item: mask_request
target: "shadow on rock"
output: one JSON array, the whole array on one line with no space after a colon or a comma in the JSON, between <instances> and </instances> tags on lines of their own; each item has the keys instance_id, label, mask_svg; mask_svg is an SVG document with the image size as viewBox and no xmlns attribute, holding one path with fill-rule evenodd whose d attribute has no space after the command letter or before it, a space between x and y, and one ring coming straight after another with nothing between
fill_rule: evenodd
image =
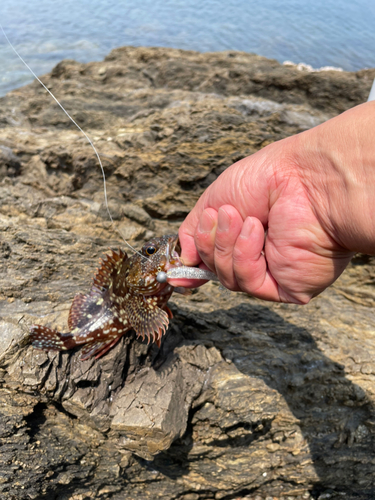
<instances>
[{"instance_id":1,"label":"shadow on rock","mask_svg":"<svg viewBox=\"0 0 375 500\"><path fill-rule=\"evenodd\" d=\"M373 498L375 464L373 459L375 410L362 388L350 381L345 374L344 367L326 357L307 329L293 325L268 308L258 305L242 304L229 310L197 315L179 310L178 319L185 324L181 327L188 338L215 345L221 352L226 361L213 368L208 386L193 407L188 432L166 452L156 457L154 463L163 473L175 478L184 475L193 478L212 477L207 482L228 493L239 494L263 493L297 495L308 489L316 499L322 493L328 495L343 494L350 498Z\"/></svg>"},{"instance_id":2,"label":"shadow on rock","mask_svg":"<svg viewBox=\"0 0 375 500\"><path fill-rule=\"evenodd\" d=\"M14 414L4 413L4 435L14 433L13 415L21 422L17 399L21 397L24 410L24 452L16 451L17 460L27 461L23 454L43 455L44 463L35 477L27 477L27 492L34 491L33 481L53 468L53 475L41 483L49 495L62 493L61 484L69 484L61 498L69 498L68 491L110 491L118 499L126 492L128 498L142 498L146 486L148 499L163 492L165 499L191 494L193 499L250 498L254 495L292 496L296 498L339 498L342 493L348 498L371 499L374 492L374 446L375 408L364 390L349 379L342 365L324 355L326 329L310 318L309 330L282 317L291 309L282 305L277 312L245 297L235 296L242 301L228 309L224 306L212 312L201 312L199 304L172 305L175 317L160 349L137 342L131 334L100 360L79 361L79 351L62 354L34 350L30 347L2 361L7 388L33 395L16 397L3 408L15 407ZM345 342L345 336L337 337L337 344ZM298 313L299 322L303 323L303 314Z\"/></svg>"}]
</instances>

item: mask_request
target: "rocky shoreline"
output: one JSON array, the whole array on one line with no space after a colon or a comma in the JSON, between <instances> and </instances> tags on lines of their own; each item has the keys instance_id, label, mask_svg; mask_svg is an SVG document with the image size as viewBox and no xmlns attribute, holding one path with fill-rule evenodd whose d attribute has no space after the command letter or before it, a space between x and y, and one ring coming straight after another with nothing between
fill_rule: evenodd
<instances>
[{"instance_id":1,"label":"rocky shoreline","mask_svg":"<svg viewBox=\"0 0 375 500\"><path fill-rule=\"evenodd\" d=\"M337 283L305 307L267 303L236 293L223 294L215 283L206 284L189 298L172 296L171 305L175 317L160 350L137 342L131 334L99 361L78 361L79 353L58 354L36 351L27 344L28 327L37 321L67 331L67 315L74 293L87 291L100 254L123 245L119 232L137 246L151 236L175 232L204 189L229 165L271 143L314 126L367 99L375 73L375 69L351 73L332 71L310 72L255 55L230 51L204 54L173 49L124 47L114 50L101 62L82 64L67 59L42 79L89 136L101 155L107 179L109 206L116 224L110 225L104 205L102 178L93 150L37 82L15 91L0 99L0 459L0 497L6 499L117 499L156 498L188 500L213 499L374 499L375 490L375 364L374 263L371 257L358 255Z\"/></svg>"}]
</instances>

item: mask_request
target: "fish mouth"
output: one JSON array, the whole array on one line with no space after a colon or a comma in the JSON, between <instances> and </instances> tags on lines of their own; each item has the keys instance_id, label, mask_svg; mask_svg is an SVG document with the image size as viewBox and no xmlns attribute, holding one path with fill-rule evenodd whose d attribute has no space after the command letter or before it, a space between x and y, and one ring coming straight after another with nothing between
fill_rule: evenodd
<instances>
[{"instance_id":1,"label":"fish mouth","mask_svg":"<svg viewBox=\"0 0 375 500\"><path fill-rule=\"evenodd\" d=\"M157 273L162 272L167 273L169 269L184 266L181 260L179 254L181 250L178 235L167 235L162 237L163 242L159 250L161 254L160 259L153 261L151 256L149 263L151 267L146 271L145 275L146 287L142 289L142 294L146 296L149 295L160 295L164 289L171 289L166 282L159 282L157 279Z\"/></svg>"},{"instance_id":2,"label":"fish mouth","mask_svg":"<svg viewBox=\"0 0 375 500\"><path fill-rule=\"evenodd\" d=\"M166 263L164 267L165 272L172 268L179 267L183 265L183 263L180 258L181 248L178 235L170 235L168 242L166 255L167 259Z\"/></svg>"}]
</instances>

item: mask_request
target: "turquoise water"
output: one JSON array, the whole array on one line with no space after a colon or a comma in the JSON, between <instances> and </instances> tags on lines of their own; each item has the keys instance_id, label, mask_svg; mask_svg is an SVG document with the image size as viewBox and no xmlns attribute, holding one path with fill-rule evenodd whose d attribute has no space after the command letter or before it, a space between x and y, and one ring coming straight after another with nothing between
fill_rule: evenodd
<instances>
[{"instance_id":1,"label":"turquoise water","mask_svg":"<svg viewBox=\"0 0 375 500\"><path fill-rule=\"evenodd\" d=\"M327 66L341 67L346 70L356 70L366 67L375 67L375 0L316 0L308 2L293 0L234 1L230 0L127 0L67 0L63 2L54 0L0 0L0 21L12 42L38 75L51 70L54 65L64 58L73 58L82 62L101 59L113 48L125 45L174 47L201 51L238 50L257 53L281 61L305 62L316 68ZM15 56L0 32L0 96L11 89L29 82L33 79Z\"/></svg>"}]
</instances>

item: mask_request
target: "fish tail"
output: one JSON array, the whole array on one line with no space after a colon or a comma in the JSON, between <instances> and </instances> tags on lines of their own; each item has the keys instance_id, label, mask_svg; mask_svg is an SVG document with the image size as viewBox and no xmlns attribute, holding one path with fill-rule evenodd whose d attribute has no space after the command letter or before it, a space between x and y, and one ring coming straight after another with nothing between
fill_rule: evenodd
<instances>
[{"instance_id":1,"label":"fish tail","mask_svg":"<svg viewBox=\"0 0 375 500\"><path fill-rule=\"evenodd\" d=\"M29 333L30 340L33 346L38 349L64 351L72 348L76 346L76 343L72 334L63 334L57 331L58 330L53 330L45 326L37 325L33 325L30 329L30 335Z\"/></svg>"}]
</instances>

